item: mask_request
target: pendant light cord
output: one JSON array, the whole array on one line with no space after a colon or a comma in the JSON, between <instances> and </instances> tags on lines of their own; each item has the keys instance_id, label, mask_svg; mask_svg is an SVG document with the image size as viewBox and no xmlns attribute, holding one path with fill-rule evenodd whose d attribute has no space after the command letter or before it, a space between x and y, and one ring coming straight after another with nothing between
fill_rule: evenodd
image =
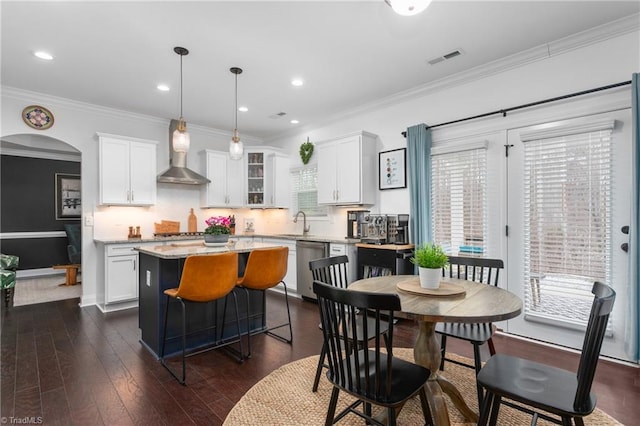
<instances>
[{"instance_id":1,"label":"pendant light cord","mask_svg":"<svg viewBox=\"0 0 640 426\"><path fill-rule=\"evenodd\" d=\"M238 75L236 72L235 77L235 127L234 127L237 131L237 114L238 110L237 103L237 81Z\"/></svg>"},{"instance_id":2,"label":"pendant light cord","mask_svg":"<svg viewBox=\"0 0 640 426\"><path fill-rule=\"evenodd\" d=\"M183 63L183 56L181 53L180 58L180 118L182 121L183 113Z\"/></svg>"}]
</instances>

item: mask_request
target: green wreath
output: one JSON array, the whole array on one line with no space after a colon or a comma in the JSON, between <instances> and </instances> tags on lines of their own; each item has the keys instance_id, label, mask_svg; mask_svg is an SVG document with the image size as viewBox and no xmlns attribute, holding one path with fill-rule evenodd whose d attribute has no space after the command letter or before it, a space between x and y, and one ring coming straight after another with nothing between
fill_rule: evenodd
<instances>
[{"instance_id":1,"label":"green wreath","mask_svg":"<svg viewBox=\"0 0 640 426\"><path fill-rule=\"evenodd\" d=\"M309 140L307 137L307 141L301 144L299 153L302 161L305 165L308 163L312 155L314 150L314 146Z\"/></svg>"}]
</instances>

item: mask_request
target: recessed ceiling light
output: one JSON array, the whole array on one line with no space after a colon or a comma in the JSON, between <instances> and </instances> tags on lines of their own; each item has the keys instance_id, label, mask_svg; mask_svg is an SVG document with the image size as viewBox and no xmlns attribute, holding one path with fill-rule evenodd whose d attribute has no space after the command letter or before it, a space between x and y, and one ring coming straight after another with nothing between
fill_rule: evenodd
<instances>
[{"instance_id":1,"label":"recessed ceiling light","mask_svg":"<svg viewBox=\"0 0 640 426\"><path fill-rule=\"evenodd\" d=\"M240 106L238 109L238 111L242 112L246 112L248 111L248 107L244 106Z\"/></svg>"},{"instance_id":2,"label":"recessed ceiling light","mask_svg":"<svg viewBox=\"0 0 640 426\"><path fill-rule=\"evenodd\" d=\"M49 60L47 61L53 60L53 56L47 52L43 51L37 51L33 54L37 57L44 60Z\"/></svg>"},{"instance_id":3,"label":"recessed ceiling light","mask_svg":"<svg viewBox=\"0 0 640 426\"><path fill-rule=\"evenodd\" d=\"M289 122L292 124L298 124L299 122L299 120L293 119Z\"/></svg>"},{"instance_id":4,"label":"recessed ceiling light","mask_svg":"<svg viewBox=\"0 0 640 426\"><path fill-rule=\"evenodd\" d=\"M163 84L159 84L157 87L158 90L163 91L170 91L170 90L169 86Z\"/></svg>"},{"instance_id":5,"label":"recessed ceiling light","mask_svg":"<svg viewBox=\"0 0 640 426\"><path fill-rule=\"evenodd\" d=\"M303 85L304 83L302 79L293 79L291 82L292 85L298 87Z\"/></svg>"}]
</instances>

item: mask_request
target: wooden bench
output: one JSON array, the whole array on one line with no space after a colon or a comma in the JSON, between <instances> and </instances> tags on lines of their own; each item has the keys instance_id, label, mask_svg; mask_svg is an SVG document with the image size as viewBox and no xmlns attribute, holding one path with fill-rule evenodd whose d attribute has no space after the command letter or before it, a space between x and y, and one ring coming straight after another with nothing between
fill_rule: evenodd
<instances>
[{"instance_id":1,"label":"wooden bench","mask_svg":"<svg viewBox=\"0 0 640 426\"><path fill-rule=\"evenodd\" d=\"M65 283L60 284L60 286L70 286L80 284L77 280L77 274L79 269L81 265L79 264L69 264L65 265L55 265L51 267L54 269L66 269L66 279Z\"/></svg>"}]
</instances>

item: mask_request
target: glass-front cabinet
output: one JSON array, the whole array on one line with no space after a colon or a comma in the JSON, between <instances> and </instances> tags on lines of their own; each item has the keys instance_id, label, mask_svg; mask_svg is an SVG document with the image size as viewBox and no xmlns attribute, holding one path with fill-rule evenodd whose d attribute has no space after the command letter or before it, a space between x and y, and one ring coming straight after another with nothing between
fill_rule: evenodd
<instances>
[{"instance_id":1,"label":"glass-front cabinet","mask_svg":"<svg viewBox=\"0 0 640 426\"><path fill-rule=\"evenodd\" d=\"M244 207L253 208L289 208L289 177L290 161L288 156L273 149L261 148L247 149L242 160L230 160L228 152L221 151L205 150L200 152L202 168L211 182L201 188L201 208L217 207L236 208Z\"/></svg>"},{"instance_id":2,"label":"glass-front cabinet","mask_svg":"<svg viewBox=\"0 0 640 426\"><path fill-rule=\"evenodd\" d=\"M265 152L247 151L247 206L265 206Z\"/></svg>"}]
</instances>

